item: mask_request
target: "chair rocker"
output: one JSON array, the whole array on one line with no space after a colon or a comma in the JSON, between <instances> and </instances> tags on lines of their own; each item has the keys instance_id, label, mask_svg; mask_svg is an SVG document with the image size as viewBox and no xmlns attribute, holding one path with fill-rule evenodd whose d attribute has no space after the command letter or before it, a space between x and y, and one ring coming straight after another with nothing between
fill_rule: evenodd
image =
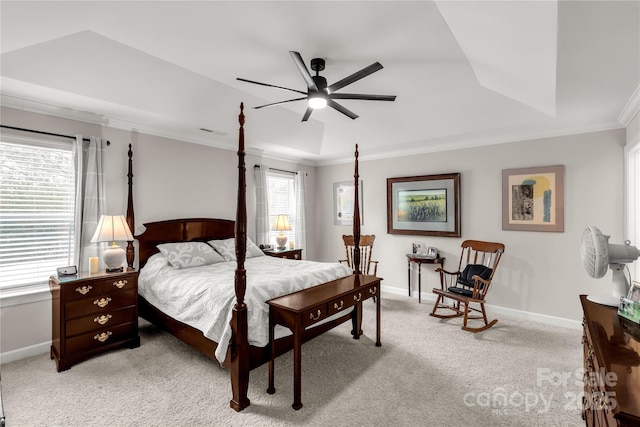
<instances>
[{"instance_id":1,"label":"chair rocker","mask_svg":"<svg viewBox=\"0 0 640 427\"><path fill-rule=\"evenodd\" d=\"M488 329L497 323L497 319L488 322L484 304L487 294L490 289L491 283L501 257L504 252L505 246L501 243L488 242L473 240L466 240L461 245L462 250L458 270L454 272L447 271L442 268L436 269L440 276L440 288L434 288L432 292L438 296L430 315L439 318L450 318L463 316L463 331L478 332ZM484 326L476 327L468 326L468 319L480 319L484 322ZM470 310L482 315L469 316ZM448 310L448 314L440 314L439 310ZM450 299L451 303L445 303L445 298Z\"/></svg>"},{"instance_id":2,"label":"chair rocker","mask_svg":"<svg viewBox=\"0 0 640 427\"><path fill-rule=\"evenodd\" d=\"M361 235L359 241L360 263L361 269L360 273L367 275L372 275L376 277L378 261L371 260L373 244L375 240L375 235ZM345 264L355 272L353 258L355 247L355 240L353 235L342 235L345 246L346 258L339 260L339 262Z\"/></svg>"}]
</instances>

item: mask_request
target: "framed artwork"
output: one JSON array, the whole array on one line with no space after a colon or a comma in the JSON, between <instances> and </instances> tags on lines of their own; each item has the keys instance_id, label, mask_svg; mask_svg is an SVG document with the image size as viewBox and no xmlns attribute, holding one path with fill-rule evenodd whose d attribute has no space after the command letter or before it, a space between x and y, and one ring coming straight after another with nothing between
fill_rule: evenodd
<instances>
[{"instance_id":1,"label":"framed artwork","mask_svg":"<svg viewBox=\"0 0 640 427\"><path fill-rule=\"evenodd\" d=\"M634 281L632 281L631 286L630 286L627 298L635 302L640 302L640 282Z\"/></svg>"},{"instance_id":2,"label":"framed artwork","mask_svg":"<svg viewBox=\"0 0 640 427\"><path fill-rule=\"evenodd\" d=\"M353 181L347 181L343 182L338 182L333 184L334 223L336 225L353 225L353 221L355 194L355 186ZM359 208L361 223L362 226L364 224L363 205L363 183L361 179L359 182Z\"/></svg>"},{"instance_id":3,"label":"framed artwork","mask_svg":"<svg viewBox=\"0 0 640 427\"><path fill-rule=\"evenodd\" d=\"M453 237L460 237L460 174L455 172L450 174L429 175L387 179L387 233L392 234L423 235Z\"/></svg>"},{"instance_id":4,"label":"framed artwork","mask_svg":"<svg viewBox=\"0 0 640 427\"><path fill-rule=\"evenodd\" d=\"M519 169L508 169L502 171L502 230L533 231L564 232L564 199L563 192L564 166L559 166L538 167Z\"/></svg>"}]
</instances>

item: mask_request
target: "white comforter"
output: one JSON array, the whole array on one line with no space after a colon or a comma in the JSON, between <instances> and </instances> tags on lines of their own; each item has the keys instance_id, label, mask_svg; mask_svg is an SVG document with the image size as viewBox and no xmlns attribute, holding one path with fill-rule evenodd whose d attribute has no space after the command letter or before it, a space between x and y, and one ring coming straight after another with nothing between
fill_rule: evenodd
<instances>
[{"instance_id":1,"label":"white comforter","mask_svg":"<svg viewBox=\"0 0 640 427\"><path fill-rule=\"evenodd\" d=\"M181 269L175 269L167 265L166 259L159 253L149 259L139 276L139 293L151 304L166 314L203 332L206 337L219 343L215 354L218 361L223 362L232 333L230 323L233 307L235 303L234 278L236 262L222 262L204 266ZM337 263L323 263L311 261L281 259L268 256L262 256L246 259L245 264L247 275L247 288L245 298L248 314L248 337L250 345L265 346L269 341L267 300L296 291L350 275L352 271L344 265Z\"/></svg>"}]
</instances>

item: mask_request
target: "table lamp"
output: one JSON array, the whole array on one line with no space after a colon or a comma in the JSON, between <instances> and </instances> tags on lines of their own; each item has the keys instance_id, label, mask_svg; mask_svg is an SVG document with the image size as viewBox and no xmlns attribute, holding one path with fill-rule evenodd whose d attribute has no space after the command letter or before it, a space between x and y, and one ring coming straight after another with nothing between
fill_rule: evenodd
<instances>
[{"instance_id":1,"label":"table lamp","mask_svg":"<svg viewBox=\"0 0 640 427\"><path fill-rule=\"evenodd\" d=\"M123 215L102 215L100 219L94 235L90 242L112 242L110 246L103 251L103 258L107 272L118 272L123 271L122 264L125 258L125 250L116 244L117 241L132 241L133 237L131 232Z\"/></svg>"},{"instance_id":2,"label":"table lamp","mask_svg":"<svg viewBox=\"0 0 640 427\"><path fill-rule=\"evenodd\" d=\"M277 248L278 250L282 250L286 249L287 236L282 231L290 231L291 229L288 219L288 216L284 214L280 214L275 217L273 226L272 230L279 231L281 232L276 236Z\"/></svg>"}]
</instances>

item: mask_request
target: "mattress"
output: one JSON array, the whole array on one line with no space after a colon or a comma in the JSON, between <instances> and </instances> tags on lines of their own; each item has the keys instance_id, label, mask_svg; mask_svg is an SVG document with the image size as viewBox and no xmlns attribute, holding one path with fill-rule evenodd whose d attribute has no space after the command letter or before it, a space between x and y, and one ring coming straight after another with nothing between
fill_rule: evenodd
<instances>
[{"instance_id":1,"label":"mattress","mask_svg":"<svg viewBox=\"0 0 640 427\"><path fill-rule=\"evenodd\" d=\"M234 275L237 265L235 261L221 262L202 266L179 269L171 267L162 254L155 254L148 260L146 265L141 269L138 282L140 294L152 305L167 315L199 330L208 338L218 343L215 355L220 363L224 361L232 333L230 322L235 301ZM246 289L245 300L248 318L248 339L250 345L262 347L269 343L269 309L266 301L274 298L350 275L352 271L347 267L339 263L326 263L304 260L293 260L264 256L247 258L245 262L246 275ZM276 338L290 333L287 329L279 326L276 330Z\"/></svg>"}]
</instances>

